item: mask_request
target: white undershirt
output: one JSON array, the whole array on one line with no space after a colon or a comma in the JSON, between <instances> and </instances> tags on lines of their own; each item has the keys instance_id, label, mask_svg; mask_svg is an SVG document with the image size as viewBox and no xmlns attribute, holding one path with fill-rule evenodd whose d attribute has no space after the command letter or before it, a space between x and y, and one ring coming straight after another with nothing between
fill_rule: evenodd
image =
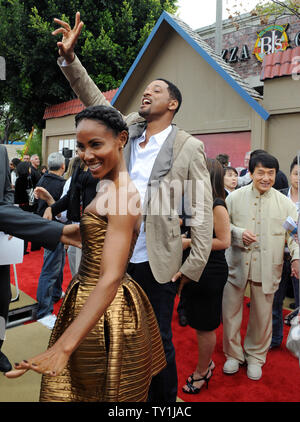
<instances>
[{"instance_id":1,"label":"white undershirt","mask_svg":"<svg viewBox=\"0 0 300 422\"><path fill-rule=\"evenodd\" d=\"M142 136L131 141L131 152L129 168L129 174L139 193L141 198L141 205L144 201L148 183L155 160L164 142L172 130L172 126L170 125L161 132L150 137L149 141L143 149L139 144L145 141L146 130L142 135ZM149 260L147 252L146 241L146 234L144 230L144 223L142 222L139 235L130 262L135 263L145 262Z\"/></svg>"}]
</instances>

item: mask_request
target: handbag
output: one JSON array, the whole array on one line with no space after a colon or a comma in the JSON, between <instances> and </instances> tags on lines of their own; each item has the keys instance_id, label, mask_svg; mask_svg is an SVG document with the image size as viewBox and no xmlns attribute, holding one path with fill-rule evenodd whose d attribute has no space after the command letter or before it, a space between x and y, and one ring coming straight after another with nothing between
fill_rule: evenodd
<instances>
[{"instance_id":1,"label":"handbag","mask_svg":"<svg viewBox=\"0 0 300 422\"><path fill-rule=\"evenodd\" d=\"M289 351L296 357L299 359L299 367L300 365L300 313L294 317L290 322L291 325L287 339L286 346ZM300 247L299 239L300 227L300 214L299 212L298 219L298 227L297 229L298 237L299 249ZM300 291L299 293L299 300L300 298Z\"/></svg>"},{"instance_id":2,"label":"handbag","mask_svg":"<svg viewBox=\"0 0 300 422\"><path fill-rule=\"evenodd\" d=\"M27 179L29 188L26 189L27 194L28 198L28 202L31 207L34 204L35 200L34 194L34 190L32 182L31 176L27 176L29 177Z\"/></svg>"},{"instance_id":3,"label":"handbag","mask_svg":"<svg viewBox=\"0 0 300 422\"><path fill-rule=\"evenodd\" d=\"M296 357L299 359L299 367L300 365L300 320L298 316L295 316L291 321L291 325L287 339L286 346L289 351Z\"/></svg>"}]
</instances>

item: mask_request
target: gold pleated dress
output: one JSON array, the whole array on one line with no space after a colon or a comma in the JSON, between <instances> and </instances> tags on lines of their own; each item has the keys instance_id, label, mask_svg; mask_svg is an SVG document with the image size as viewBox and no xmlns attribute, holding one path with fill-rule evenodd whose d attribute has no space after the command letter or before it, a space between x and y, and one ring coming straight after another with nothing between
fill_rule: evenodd
<instances>
[{"instance_id":1,"label":"gold pleated dress","mask_svg":"<svg viewBox=\"0 0 300 422\"><path fill-rule=\"evenodd\" d=\"M166 366L165 357L158 326L152 307L146 295L140 286L126 273L123 278L113 301L94 327L70 357L68 364L62 373L56 377L50 377L43 374L40 395L40 401L65 402L138 402L146 401L149 387L152 377L160 372ZM81 219L82 251L82 257L78 272L69 285L50 338L49 347L56 341L79 313L89 295L99 280L102 252L107 226L107 222L97 215L90 213L85 213ZM135 240L132 245L132 251L134 246Z\"/></svg>"}]
</instances>

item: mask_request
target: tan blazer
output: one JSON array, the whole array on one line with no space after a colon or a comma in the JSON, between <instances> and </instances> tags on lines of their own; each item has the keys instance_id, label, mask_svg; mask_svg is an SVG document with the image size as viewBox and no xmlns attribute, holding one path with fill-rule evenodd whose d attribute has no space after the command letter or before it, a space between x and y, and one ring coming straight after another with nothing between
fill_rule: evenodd
<instances>
[{"instance_id":1,"label":"tan blazer","mask_svg":"<svg viewBox=\"0 0 300 422\"><path fill-rule=\"evenodd\" d=\"M151 269L156 280L160 283L169 282L174 274L179 271L194 281L198 281L207 262L211 250L213 221L212 216L212 198L210 178L206 165L203 143L174 125L170 134L165 141L155 161L149 181L144 204L144 213L147 249ZM58 59L58 63L73 89L85 106L102 105L111 106L89 76L76 56L71 65L61 67L62 59ZM191 181L191 205L194 212L191 218L191 234L192 242L189 256L182 266L182 245L178 210L182 202L182 196L174 198L173 190L169 188L171 183L179 184L183 189L186 180ZM131 144L130 140L140 136L145 129L147 122L136 113L132 113L127 116L123 116L129 128L129 141L124 150L124 157L128 167L130 158ZM203 195L199 191L199 181L202 181ZM164 211L160 210L163 205Z\"/></svg>"},{"instance_id":2,"label":"tan blazer","mask_svg":"<svg viewBox=\"0 0 300 422\"><path fill-rule=\"evenodd\" d=\"M286 241L293 260L299 258L299 246L286 231L282 226L287 217L292 216L296 222L298 217L296 207L293 202L280 192L272 188L270 191L261 196L251 183L250 185L240 188L227 196L226 201L231 222L231 231L232 241L231 246L226 252L226 257L229 269L229 275L228 280L233 284L241 288L246 286L249 273L249 265L251 261L254 245L245 246L242 239L243 232L247 229L254 233L257 216L256 208L260 205L260 235L259 239L260 247L260 270L262 287L264 294L272 294L277 290L281 277L283 264L285 243Z\"/></svg>"}]
</instances>

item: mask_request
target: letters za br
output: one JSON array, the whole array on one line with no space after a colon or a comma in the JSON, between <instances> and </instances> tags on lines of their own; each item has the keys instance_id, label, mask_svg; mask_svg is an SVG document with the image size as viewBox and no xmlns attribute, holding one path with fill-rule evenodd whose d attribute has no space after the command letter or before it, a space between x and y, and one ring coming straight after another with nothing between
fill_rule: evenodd
<instances>
[{"instance_id":1,"label":"letters za br","mask_svg":"<svg viewBox=\"0 0 300 422\"><path fill-rule=\"evenodd\" d=\"M257 39L253 51L253 55L255 55L258 61L263 61L264 55L272 53L276 51L282 51L286 49L289 45L289 41L287 33L288 24L284 25L271 25L261 31L257 35ZM231 63L235 63L239 61L244 61L249 60L251 56L247 45L243 45L240 53L238 45L229 49L222 49L222 58L227 62ZM300 46L300 31L295 35L294 42L295 46Z\"/></svg>"}]
</instances>

